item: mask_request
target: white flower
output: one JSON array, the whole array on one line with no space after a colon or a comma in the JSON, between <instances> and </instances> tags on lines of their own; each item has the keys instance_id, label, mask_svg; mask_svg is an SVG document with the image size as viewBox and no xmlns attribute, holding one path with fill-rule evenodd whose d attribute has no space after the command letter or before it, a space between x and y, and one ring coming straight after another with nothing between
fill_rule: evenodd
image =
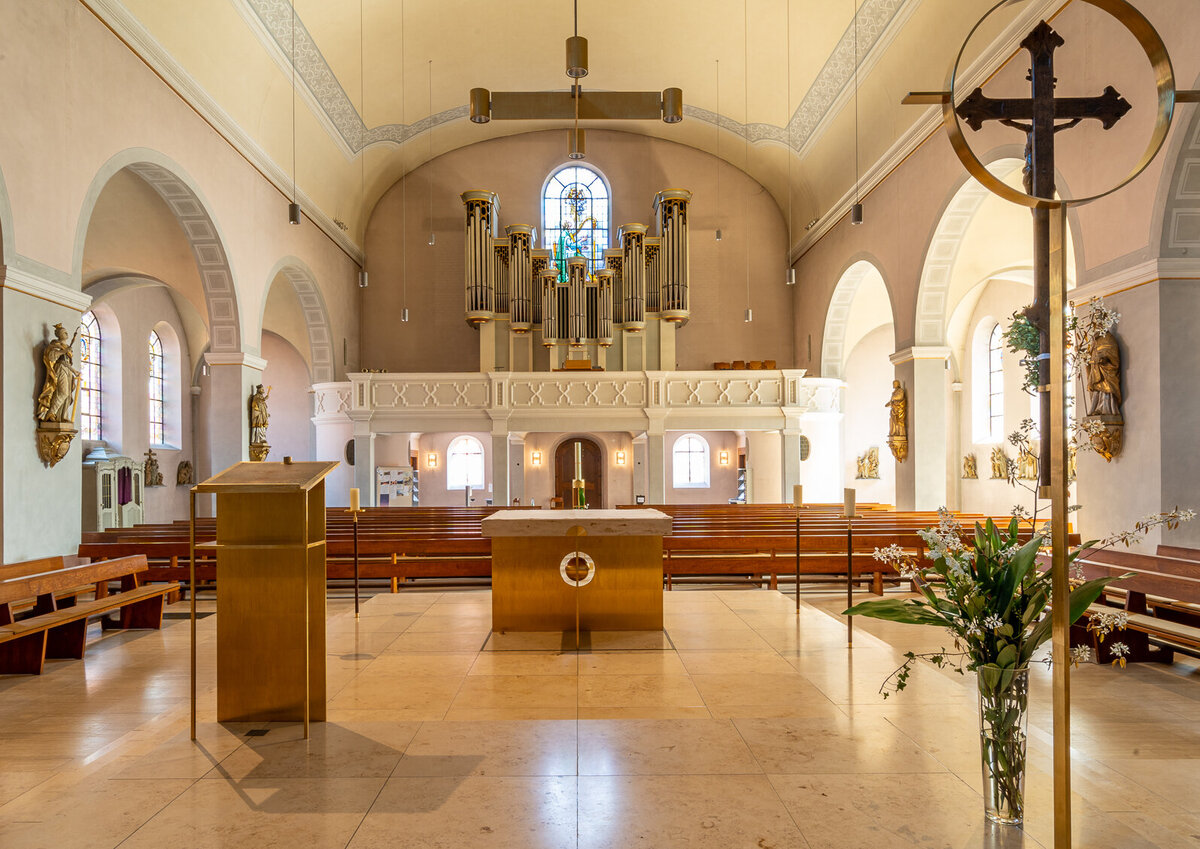
<instances>
[{"instance_id":1,"label":"white flower","mask_svg":"<svg viewBox=\"0 0 1200 849\"><path fill-rule=\"evenodd\" d=\"M1088 646L1077 646L1071 648L1071 661L1074 666L1078 666L1080 663L1091 662L1093 658L1092 649Z\"/></svg>"},{"instance_id":2,"label":"white flower","mask_svg":"<svg viewBox=\"0 0 1200 849\"><path fill-rule=\"evenodd\" d=\"M1130 652L1129 648L1125 643L1115 642L1110 645L1110 653L1119 658L1123 658L1128 656Z\"/></svg>"},{"instance_id":3,"label":"white flower","mask_svg":"<svg viewBox=\"0 0 1200 849\"><path fill-rule=\"evenodd\" d=\"M1003 623L1001 619L994 614L990 614L982 621L982 626L987 629L993 631L1001 627Z\"/></svg>"}]
</instances>

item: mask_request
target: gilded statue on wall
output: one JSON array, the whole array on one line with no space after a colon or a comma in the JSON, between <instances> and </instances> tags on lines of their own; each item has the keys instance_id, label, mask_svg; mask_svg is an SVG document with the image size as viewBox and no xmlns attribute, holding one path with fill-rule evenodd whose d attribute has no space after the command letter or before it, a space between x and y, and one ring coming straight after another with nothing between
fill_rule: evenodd
<instances>
[{"instance_id":1,"label":"gilded statue on wall","mask_svg":"<svg viewBox=\"0 0 1200 849\"><path fill-rule=\"evenodd\" d=\"M998 479L1007 480L1009 459L1003 447L998 445L993 448L991 459L991 479L995 480Z\"/></svg>"},{"instance_id":2,"label":"gilded statue on wall","mask_svg":"<svg viewBox=\"0 0 1200 849\"><path fill-rule=\"evenodd\" d=\"M865 454L857 458L856 462L857 468L856 479L879 479L879 456L877 447L871 447Z\"/></svg>"},{"instance_id":3,"label":"gilded statue on wall","mask_svg":"<svg viewBox=\"0 0 1200 849\"><path fill-rule=\"evenodd\" d=\"M1017 478L1024 480L1036 480L1039 478L1038 469L1038 458L1035 454L1028 450L1022 450L1018 458L1017 471Z\"/></svg>"},{"instance_id":4,"label":"gilded statue on wall","mask_svg":"<svg viewBox=\"0 0 1200 849\"><path fill-rule=\"evenodd\" d=\"M268 386L264 392L263 384L258 384L249 401L250 435L249 452L251 461L264 461L268 455L270 447L266 439L266 435L269 419L267 403L271 390Z\"/></svg>"},{"instance_id":5,"label":"gilded statue on wall","mask_svg":"<svg viewBox=\"0 0 1200 849\"><path fill-rule=\"evenodd\" d=\"M977 459L975 454L968 454L963 457L963 464L962 479L978 479L977 463Z\"/></svg>"},{"instance_id":6,"label":"gilded statue on wall","mask_svg":"<svg viewBox=\"0 0 1200 849\"><path fill-rule=\"evenodd\" d=\"M75 411L79 390L80 372L74 368L72 350L79 331L69 338L63 324L54 324L54 338L43 347L42 356L45 372L43 386L36 400L35 415L37 422L37 442L39 458L52 467L65 456L74 437L78 432L74 425Z\"/></svg>"},{"instance_id":7,"label":"gilded statue on wall","mask_svg":"<svg viewBox=\"0 0 1200 849\"><path fill-rule=\"evenodd\" d=\"M1123 445L1123 394L1121 384L1121 357L1119 343L1113 331L1120 316L1098 299L1092 299L1090 312L1079 322L1074 339L1083 393L1083 414L1079 428L1086 434L1092 448L1108 462L1121 453Z\"/></svg>"},{"instance_id":8,"label":"gilded statue on wall","mask_svg":"<svg viewBox=\"0 0 1200 849\"><path fill-rule=\"evenodd\" d=\"M178 463L176 485L190 485L194 484L194 474L192 462L189 460L184 460Z\"/></svg>"},{"instance_id":9,"label":"gilded statue on wall","mask_svg":"<svg viewBox=\"0 0 1200 849\"><path fill-rule=\"evenodd\" d=\"M893 383L893 388L889 401L884 405L890 409L888 445L897 461L903 463L908 455L907 420L907 399L906 392L901 382L897 378Z\"/></svg>"},{"instance_id":10,"label":"gilded statue on wall","mask_svg":"<svg viewBox=\"0 0 1200 849\"><path fill-rule=\"evenodd\" d=\"M144 486L149 487L164 486L164 481L162 473L159 467L158 461L153 449L149 449L146 453L146 458L144 462L144 472L143 474Z\"/></svg>"}]
</instances>

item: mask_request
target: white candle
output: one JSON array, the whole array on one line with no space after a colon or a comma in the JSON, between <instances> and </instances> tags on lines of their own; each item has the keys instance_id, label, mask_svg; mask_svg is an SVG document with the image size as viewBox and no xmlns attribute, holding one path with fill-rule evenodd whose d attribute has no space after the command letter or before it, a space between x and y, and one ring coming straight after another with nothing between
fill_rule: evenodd
<instances>
[{"instance_id":1,"label":"white candle","mask_svg":"<svg viewBox=\"0 0 1200 849\"><path fill-rule=\"evenodd\" d=\"M360 492L359 488L350 488L350 510L356 512L360 510Z\"/></svg>"},{"instance_id":2,"label":"white candle","mask_svg":"<svg viewBox=\"0 0 1200 849\"><path fill-rule=\"evenodd\" d=\"M798 507L803 506L803 486L799 484L795 484L793 487L793 504Z\"/></svg>"},{"instance_id":3,"label":"white candle","mask_svg":"<svg viewBox=\"0 0 1200 849\"><path fill-rule=\"evenodd\" d=\"M844 517L855 517L856 490L851 488L844 488Z\"/></svg>"}]
</instances>

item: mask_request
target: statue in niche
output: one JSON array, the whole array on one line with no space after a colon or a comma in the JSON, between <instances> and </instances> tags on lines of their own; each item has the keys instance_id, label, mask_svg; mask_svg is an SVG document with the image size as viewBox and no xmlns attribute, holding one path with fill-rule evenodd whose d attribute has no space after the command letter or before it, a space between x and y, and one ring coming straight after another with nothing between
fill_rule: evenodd
<instances>
[{"instance_id":1,"label":"statue in niche","mask_svg":"<svg viewBox=\"0 0 1200 849\"><path fill-rule=\"evenodd\" d=\"M1024 480L1036 480L1039 478L1038 469L1038 459L1036 455L1028 450L1022 450L1018 458L1017 478Z\"/></svg>"},{"instance_id":2,"label":"statue in niche","mask_svg":"<svg viewBox=\"0 0 1200 849\"><path fill-rule=\"evenodd\" d=\"M164 486L164 479L159 467L158 461L153 449L149 449L146 454L146 458L144 462L144 475L143 473L144 486L149 487Z\"/></svg>"},{"instance_id":3,"label":"statue in niche","mask_svg":"<svg viewBox=\"0 0 1200 849\"><path fill-rule=\"evenodd\" d=\"M963 457L963 464L962 479L978 479L977 462L976 454L968 454Z\"/></svg>"},{"instance_id":4,"label":"statue in niche","mask_svg":"<svg viewBox=\"0 0 1200 849\"><path fill-rule=\"evenodd\" d=\"M43 387L37 399L36 417L41 422L73 423L80 372L74 369L72 351L78 332L67 341L67 331L59 322L55 327L55 339L45 345L42 356L46 371Z\"/></svg>"},{"instance_id":5,"label":"statue in niche","mask_svg":"<svg viewBox=\"0 0 1200 849\"><path fill-rule=\"evenodd\" d=\"M177 485L194 485L194 474L192 462L189 460L183 460L178 464L177 471Z\"/></svg>"},{"instance_id":6,"label":"statue in niche","mask_svg":"<svg viewBox=\"0 0 1200 849\"><path fill-rule=\"evenodd\" d=\"M907 424L907 399L906 392L901 382L897 378L893 383L893 388L889 401L884 405L890 409L888 445L897 461L902 463L906 460L908 453Z\"/></svg>"},{"instance_id":7,"label":"statue in niche","mask_svg":"<svg viewBox=\"0 0 1200 849\"><path fill-rule=\"evenodd\" d=\"M991 459L991 479L996 480L1007 480L1009 459L1003 447L998 445L993 448Z\"/></svg>"},{"instance_id":8,"label":"statue in niche","mask_svg":"<svg viewBox=\"0 0 1200 849\"><path fill-rule=\"evenodd\" d=\"M269 386L265 390L262 384L258 384L249 401L250 435L249 451L251 460L256 461L266 460L270 447L266 439L266 432L268 427L269 415L267 404L271 389Z\"/></svg>"},{"instance_id":9,"label":"statue in niche","mask_svg":"<svg viewBox=\"0 0 1200 849\"><path fill-rule=\"evenodd\" d=\"M856 479L879 479L879 459L877 447L872 447L863 455L857 458L856 464L857 468Z\"/></svg>"}]
</instances>

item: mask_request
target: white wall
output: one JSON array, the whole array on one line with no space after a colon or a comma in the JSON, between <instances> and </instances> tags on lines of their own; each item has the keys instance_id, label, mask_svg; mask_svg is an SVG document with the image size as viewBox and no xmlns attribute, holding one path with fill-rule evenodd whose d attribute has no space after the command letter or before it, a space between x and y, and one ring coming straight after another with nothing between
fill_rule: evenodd
<instances>
[{"instance_id":1,"label":"white wall","mask_svg":"<svg viewBox=\"0 0 1200 849\"><path fill-rule=\"evenodd\" d=\"M736 433L729 431L667 431L664 441L666 504L725 504L737 495L738 438ZM673 450L675 442L686 433L693 433L705 439L709 446L709 468L710 486L701 488L692 487L676 488L673 484ZM719 459L721 450L729 453L729 464L721 467Z\"/></svg>"},{"instance_id":2,"label":"white wall","mask_svg":"<svg viewBox=\"0 0 1200 849\"><path fill-rule=\"evenodd\" d=\"M892 367L888 357L893 352L894 330L890 323L869 331L850 352L844 367L844 378L847 384L845 399L843 474L846 486L856 488L858 502L895 503L895 460L886 443L889 430L889 411L885 406L892 390ZM879 450L879 480L856 479L857 468L856 459L873 447Z\"/></svg>"},{"instance_id":3,"label":"white wall","mask_svg":"<svg viewBox=\"0 0 1200 849\"><path fill-rule=\"evenodd\" d=\"M262 339L262 349L267 365L263 372L262 383L271 388L268 406L270 415L267 439L271 447L268 460L279 461L288 455L297 461L313 459L310 413L312 407L309 375L303 357L293 345L275 333L264 331Z\"/></svg>"}]
</instances>

